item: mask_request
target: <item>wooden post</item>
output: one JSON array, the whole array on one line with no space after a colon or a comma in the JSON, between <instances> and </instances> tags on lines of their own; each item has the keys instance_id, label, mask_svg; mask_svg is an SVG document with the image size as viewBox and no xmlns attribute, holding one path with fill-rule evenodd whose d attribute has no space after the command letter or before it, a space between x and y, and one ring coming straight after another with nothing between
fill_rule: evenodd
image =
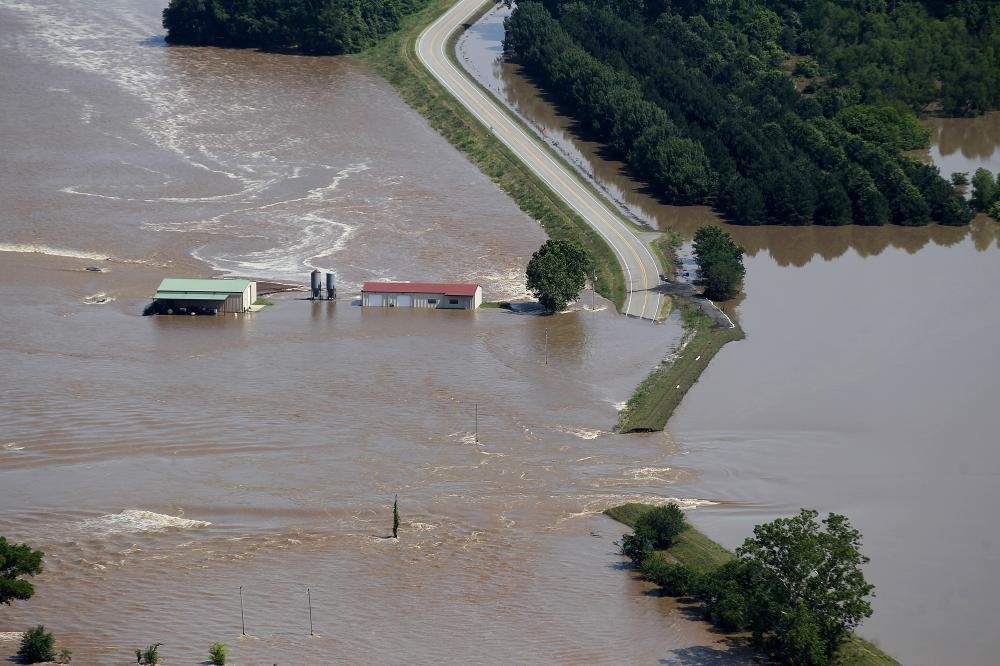
<instances>
[{"instance_id":1,"label":"wooden post","mask_svg":"<svg viewBox=\"0 0 1000 666\"><path fill-rule=\"evenodd\" d=\"M311 604L311 591L307 586L307 595L309 611L310 632L310 636L314 636L313 623L312 611Z\"/></svg>"},{"instance_id":2,"label":"wooden post","mask_svg":"<svg viewBox=\"0 0 1000 666\"><path fill-rule=\"evenodd\" d=\"M246 637L245 624L244 610L243 597L242 592L243 586L240 586L239 591L240 597L241 615L242 635Z\"/></svg>"}]
</instances>

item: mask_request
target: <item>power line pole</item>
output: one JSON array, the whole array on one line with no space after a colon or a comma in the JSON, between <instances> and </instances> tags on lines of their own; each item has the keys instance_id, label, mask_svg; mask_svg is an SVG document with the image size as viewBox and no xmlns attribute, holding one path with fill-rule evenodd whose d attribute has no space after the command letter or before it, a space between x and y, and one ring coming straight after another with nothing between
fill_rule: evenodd
<instances>
[{"instance_id":1,"label":"power line pole","mask_svg":"<svg viewBox=\"0 0 1000 666\"><path fill-rule=\"evenodd\" d=\"M548 366L547 365L548 359L548 329L545 329L544 334L544 365Z\"/></svg>"},{"instance_id":2,"label":"power line pole","mask_svg":"<svg viewBox=\"0 0 1000 666\"><path fill-rule=\"evenodd\" d=\"M475 430L474 439L475 443L479 443L478 430L479 421L478 416L478 403L475 403Z\"/></svg>"},{"instance_id":3,"label":"power line pole","mask_svg":"<svg viewBox=\"0 0 1000 666\"><path fill-rule=\"evenodd\" d=\"M243 596L242 592L243 586L240 586L239 590L241 611L241 615L242 635L246 637L244 611Z\"/></svg>"}]
</instances>

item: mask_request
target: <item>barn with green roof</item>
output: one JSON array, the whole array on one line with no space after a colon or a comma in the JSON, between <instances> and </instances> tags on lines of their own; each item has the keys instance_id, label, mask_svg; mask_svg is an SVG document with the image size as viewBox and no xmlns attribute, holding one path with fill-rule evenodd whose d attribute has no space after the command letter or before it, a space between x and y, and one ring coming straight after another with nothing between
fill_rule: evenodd
<instances>
[{"instance_id":1,"label":"barn with green roof","mask_svg":"<svg viewBox=\"0 0 1000 666\"><path fill-rule=\"evenodd\" d=\"M154 297L154 311L163 314L197 314L242 313L247 312L257 299L257 287L255 281L232 279L189 279L167 278L162 280Z\"/></svg>"}]
</instances>

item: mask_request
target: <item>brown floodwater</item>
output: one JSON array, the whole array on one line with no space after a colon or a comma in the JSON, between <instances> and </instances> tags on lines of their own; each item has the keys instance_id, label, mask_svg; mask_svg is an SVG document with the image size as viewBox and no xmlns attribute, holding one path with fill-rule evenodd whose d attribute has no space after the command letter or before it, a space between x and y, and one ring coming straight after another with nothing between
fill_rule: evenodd
<instances>
[{"instance_id":1,"label":"brown floodwater","mask_svg":"<svg viewBox=\"0 0 1000 666\"><path fill-rule=\"evenodd\" d=\"M726 503L693 513L693 521L727 546L737 547L755 524L808 507L847 514L864 533L870 580L876 585L875 614L860 630L906 664L994 664L999 643L993 628L1000 609L1000 525L993 514L1000 503L1000 452L995 445L1000 419L994 407L1000 369L995 333L1000 329L1000 224L981 215L969 227L877 228L726 227L748 251L745 293L735 307L748 339L729 345L718 355L668 424L684 465L699 472L683 485L688 495L726 499ZM624 173L621 165L585 136L512 64L499 61L503 8L474 26L459 43L460 58L482 83L501 95L631 213L655 228L673 228L689 239L700 225L719 222L708 208L664 206ZM973 119L930 119L934 142L928 156L945 173L1000 168L1000 113Z\"/></svg>"},{"instance_id":2,"label":"brown floodwater","mask_svg":"<svg viewBox=\"0 0 1000 666\"><path fill-rule=\"evenodd\" d=\"M679 499L689 508L710 505L716 498L679 494L679 485L698 476L666 434L620 437L608 433L632 388L679 338L676 319L662 326L620 317L605 302L549 318L505 313L362 311L350 298L362 281L377 278L478 281L491 299L522 295L525 259L545 239L542 230L400 101L388 85L353 60L163 46L158 23L162 1L73 2L0 0L0 128L6 140L0 158L0 535L45 549L45 568L33 599L0 610L0 633L44 622L81 664L128 664L134 648L159 641L167 663L200 663L213 640L230 644L234 663L609 663L664 660L669 663L742 663L748 660L689 614L622 571L613 541L624 529L598 513L621 501ZM313 266L335 271L344 298L336 303L310 303L288 293L252 317L140 317L141 309L165 275L236 275L302 283ZM387 538L396 493L403 518L398 542ZM247 635L241 638L240 587ZM0 657L17 648L4 640Z\"/></svg>"}]
</instances>

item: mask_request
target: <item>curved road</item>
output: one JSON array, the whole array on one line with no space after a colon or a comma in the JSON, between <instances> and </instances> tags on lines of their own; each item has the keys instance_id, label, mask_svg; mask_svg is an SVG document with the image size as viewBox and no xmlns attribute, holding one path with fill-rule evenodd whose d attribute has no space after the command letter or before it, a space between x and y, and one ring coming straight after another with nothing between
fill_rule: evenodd
<instances>
[{"instance_id":1,"label":"curved road","mask_svg":"<svg viewBox=\"0 0 1000 666\"><path fill-rule=\"evenodd\" d=\"M661 296L656 289L661 284L659 263L647 246L611 207L584 184L572 169L555 158L538 138L512 119L498 103L484 92L455 65L447 52L449 37L475 14L484 4L483 0L461 0L421 33L416 44L418 58L440 83L559 196L602 236L611 247L622 267L627 283L623 314L655 321L659 312Z\"/></svg>"}]
</instances>

